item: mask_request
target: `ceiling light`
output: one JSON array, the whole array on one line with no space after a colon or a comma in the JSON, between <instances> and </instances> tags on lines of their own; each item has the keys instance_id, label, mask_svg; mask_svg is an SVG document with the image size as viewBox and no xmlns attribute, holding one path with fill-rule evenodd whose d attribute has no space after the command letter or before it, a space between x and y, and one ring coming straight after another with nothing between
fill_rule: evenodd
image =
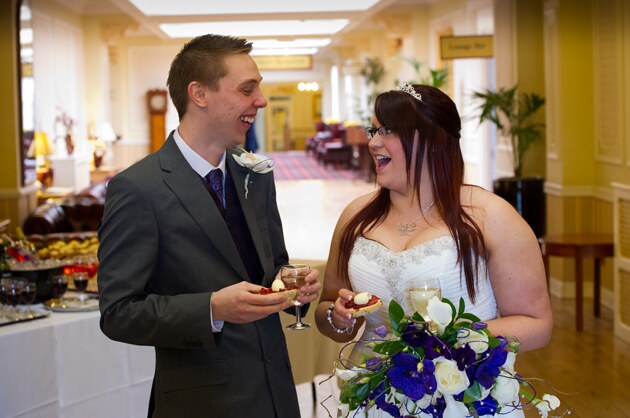
<instances>
[{"instance_id":1,"label":"ceiling light","mask_svg":"<svg viewBox=\"0 0 630 418\"><path fill-rule=\"evenodd\" d=\"M318 48L267 48L265 49L253 49L250 55L255 56L277 56L300 55L312 55L317 54Z\"/></svg>"},{"instance_id":2,"label":"ceiling light","mask_svg":"<svg viewBox=\"0 0 630 418\"><path fill-rule=\"evenodd\" d=\"M361 11L367 10L380 0L327 0L307 1L265 0L214 1L182 0L175 1L169 0L130 0L130 2L144 14L149 16L190 15L207 15L275 13L281 12L291 13Z\"/></svg>"},{"instance_id":3,"label":"ceiling light","mask_svg":"<svg viewBox=\"0 0 630 418\"><path fill-rule=\"evenodd\" d=\"M297 87L299 91L317 91L319 90L319 86L317 82L300 82Z\"/></svg>"},{"instance_id":4,"label":"ceiling light","mask_svg":"<svg viewBox=\"0 0 630 418\"><path fill-rule=\"evenodd\" d=\"M349 21L346 19L312 19L310 20L276 20L254 21L214 22L176 23L161 24L160 27L170 38L192 38L204 34L210 33L240 37L279 36L324 35L330 35L337 32L347 25Z\"/></svg>"},{"instance_id":5,"label":"ceiling light","mask_svg":"<svg viewBox=\"0 0 630 418\"><path fill-rule=\"evenodd\" d=\"M330 38L311 39L305 38L288 41L282 41L274 39L268 39L252 40L254 50L255 49L272 48L302 48L323 47L328 45L332 42Z\"/></svg>"}]
</instances>

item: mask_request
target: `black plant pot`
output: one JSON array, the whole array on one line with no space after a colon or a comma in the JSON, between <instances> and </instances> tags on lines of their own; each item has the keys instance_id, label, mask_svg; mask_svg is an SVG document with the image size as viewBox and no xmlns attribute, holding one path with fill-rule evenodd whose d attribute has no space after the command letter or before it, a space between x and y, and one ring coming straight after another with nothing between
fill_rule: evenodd
<instances>
[{"instance_id":1,"label":"black plant pot","mask_svg":"<svg viewBox=\"0 0 630 418\"><path fill-rule=\"evenodd\" d=\"M544 191L544 177L511 177L509 178L501 178L494 181L494 193L501 197L510 203L531 227L537 237L544 236L546 229L546 199Z\"/></svg>"}]
</instances>

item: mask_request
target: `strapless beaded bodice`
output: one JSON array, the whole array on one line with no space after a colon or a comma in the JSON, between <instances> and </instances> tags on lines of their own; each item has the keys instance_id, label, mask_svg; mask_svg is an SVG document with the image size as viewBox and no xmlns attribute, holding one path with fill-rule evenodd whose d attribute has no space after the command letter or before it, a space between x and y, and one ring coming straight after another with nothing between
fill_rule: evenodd
<instances>
[{"instance_id":1,"label":"strapless beaded bodice","mask_svg":"<svg viewBox=\"0 0 630 418\"><path fill-rule=\"evenodd\" d=\"M487 277L485 261L481 260L480 265L475 305L471 302L466 289L465 279L460 276L460 269L457 263L457 248L451 236L442 236L400 252L393 252L379 242L362 237L356 240L349 262L349 275L354 292L368 291L380 297L384 305L380 312L370 315L366 319L369 329L387 322L389 302L394 298L409 314L413 311L405 291L407 282L415 278L428 277L439 278L443 296L456 304L463 296L468 311L484 320L496 318L497 314L496 302L491 285Z\"/></svg>"}]
</instances>

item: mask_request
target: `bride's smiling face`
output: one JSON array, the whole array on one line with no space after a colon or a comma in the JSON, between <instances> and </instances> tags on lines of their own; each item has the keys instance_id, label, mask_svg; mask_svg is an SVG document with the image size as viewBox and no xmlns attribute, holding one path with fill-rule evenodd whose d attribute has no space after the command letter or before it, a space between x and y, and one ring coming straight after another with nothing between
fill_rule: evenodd
<instances>
[{"instance_id":1,"label":"bride's smiling face","mask_svg":"<svg viewBox=\"0 0 630 418\"><path fill-rule=\"evenodd\" d=\"M373 136L368 145L371 154L374 160L377 176L376 180L378 185L396 192L404 193L408 191L406 164L406 157L401 140L397 133L382 124L374 117L372 123L373 127L378 130Z\"/></svg>"}]
</instances>

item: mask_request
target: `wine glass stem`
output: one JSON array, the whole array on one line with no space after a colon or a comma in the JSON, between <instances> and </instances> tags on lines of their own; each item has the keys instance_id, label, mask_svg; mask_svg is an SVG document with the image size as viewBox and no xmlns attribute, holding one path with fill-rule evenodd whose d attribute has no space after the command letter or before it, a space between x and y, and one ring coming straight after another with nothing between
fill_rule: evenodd
<instances>
[{"instance_id":1,"label":"wine glass stem","mask_svg":"<svg viewBox=\"0 0 630 418\"><path fill-rule=\"evenodd\" d=\"M296 324L300 326L302 325L301 318L301 304L297 304L296 306L295 304L296 314Z\"/></svg>"}]
</instances>

